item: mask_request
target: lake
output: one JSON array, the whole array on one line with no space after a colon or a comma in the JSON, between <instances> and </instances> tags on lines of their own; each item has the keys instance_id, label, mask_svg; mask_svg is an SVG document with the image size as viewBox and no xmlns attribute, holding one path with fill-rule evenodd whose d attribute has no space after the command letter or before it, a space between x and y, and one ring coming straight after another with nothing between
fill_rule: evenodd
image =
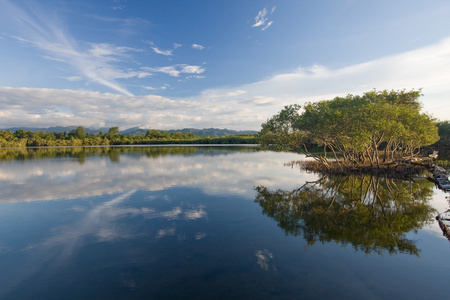
<instances>
[{"instance_id":1,"label":"lake","mask_svg":"<svg viewBox=\"0 0 450 300\"><path fill-rule=\"evenodd\" d=\"M305 158L295 153L260 152L250 146L154 146L150 147L99 147L31 149L0 149L0 299L323 299L444 299L448 297L448 278L450 274L450 243L442 232L434 216L449 209L448 196L424 178L416 178L412 181L370 177L327 177L302 171L292 162Z\"/></svg>"}]
</instances>

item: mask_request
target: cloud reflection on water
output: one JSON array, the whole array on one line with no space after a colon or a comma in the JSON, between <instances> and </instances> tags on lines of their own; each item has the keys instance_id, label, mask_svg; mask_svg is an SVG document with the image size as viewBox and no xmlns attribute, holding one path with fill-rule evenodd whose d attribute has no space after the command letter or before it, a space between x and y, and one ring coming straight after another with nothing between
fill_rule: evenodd
<instances>
[{"instance_id":1,"label":"cloud reflection on water","mask_svg":"<svg viewBox=\"0 0 450 300\"><path fill-rule=\"evenodd\" d=\"M24 258L16 264L17 273L11 274L5 286L5 292L38 273L53 274L45 267L50 263L55 270L66 268L78 253L90 245L99 244L114 245L118 242L126 240L138 241L141 237L151 242L174 238L179 243L193 242L203 240L211 234L201 223L191 232L184 226L185 222L197 222L201 220L208 220L208 205L200 199L191 203L173 199L171 194L164 192L172 188L188 188L197 189L204 195L238 195L242 198L251 200L255 197L253 187L260 184L282 186L286 188L294 187L307 177L316 177L282 166L285 162L299 158L296 154L283 153L275 156L271 153L264 152L214 151L205 155L146 155L140 151L121 153L113 160L107 155L84 155L82 160L65 155L56 159L54 157L23 160L18 159L0 162L0 203L19 203L47 200L53 201L75 199L81 200L64 208L63 223L52 223L46 232L21 247L4 245L0 245L0 252L5 255L20 253ZM140 199L140 203L135 203L134 198ZM129 222L135 219L138 223Z\"/></svg>"},{"instance_id":2,"label":"cloud reflection on water","mask_svg":"<svg viewBox=\"0 0 450 300\"><path fill-rule=\"evenodd\" d=\"M24 257L16 263L17 273L11 275L5 286L5 293L38 273L51 274L65 268L76 260L81 250L97 245L103 244L113 248L121 241L142 239L154 242L166 237L175 237L179 243L187 240L182 223L197 221L208 217L205 205L193 205L177 200L174 204L169 196L164 194L149 201L145 200L146 194L136 195L137 191L131 190L111 197L107 195L101 198L81 201L76 205L62 209L70 214L75 214L74 218L63 214L60 216L62 224L52 222L43 235L39 234L34 241L29 241L25 247L5 247L0 244L0 255L7 255L14 254ZM189 240L199 240L209 235L204 232L198 232ZM167 203L164 207L157 206L161 203ZM137 257L132 255L132 261ZM52 266L50 271L48 265Z\"/></svg>"},{"instance_id":3,"label":"cloud reflection on water","mask_svg":"<svg viewBox=\"0 0 450 300\"><path fill-rule=\"evenodd\" d=\"M269 271L270 267L274 270L272 271L276 271L275 265L274 267L271 262L271 261L274 257L273 253L266 249L262 249L264 250L257 250L255 251L255 255L257 258L257 263L261 268L262 269L266 271Z\"/></svg>"},{"instance_id":4,"label":"cloud reflection on water","mask_svg":"<svg viewBox=\"0 0 450 300\"><path fill-rule=\"evenodd\" d=\"M282 167L283 163L295 159L299 159L299 155L284 153L274 156L264 152L255 153L233 152L226 155L207 156L203 155L188 156L180 155L172 155L163 157L153 157L130 155L124 154L120 156L120 163L111 162L107 157L101 156L87 157L82 165L73 160L65 159L56 160L52 159L30 160L23 162L2 162L0 170L0 187L2 191L0 202L17 202L41 200L53 200L83 198L111 194L123 193L132 190L158 191L177 186L196 187L208 194L232 193L247 196L250 200L254 194L252 187L259 185L271 186L274 182L292 187L303 180L314 179L314 175L301 173L297 170Z\"/></svg>"}]
</instances>

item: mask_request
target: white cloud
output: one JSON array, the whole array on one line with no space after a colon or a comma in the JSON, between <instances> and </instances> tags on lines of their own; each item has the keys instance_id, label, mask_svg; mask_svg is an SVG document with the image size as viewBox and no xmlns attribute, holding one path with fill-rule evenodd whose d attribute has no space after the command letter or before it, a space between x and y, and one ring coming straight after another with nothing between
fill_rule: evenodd
<instances>
[{"instance_id":1,"label":"white cloud","mask_svg":"<svg viewBox=\"0 0 450 300\"><path fill-rule=\"evenodd\" d=\"M261 30L264 31L269 27L272 25L273 21L268 22Z\"/></svg>"},{"instance_id":2,"label":"white cloud","mask_svg":"<svg viewBox=\"0 0 450 300\"><path fill-rule=\"evenodd\" d=\"M167 56L171 56L173 55L172 52L174 50L160 50L160 49L156 47L152 47L152 49L155 53L160 54Z\"/></svg>"},{"instance_id":3,"label":"white cloud","mask_svg":"<svg viewBox=\"0 0 450 300\"><path fill-rule=\"evenodd\" d=\"M173 56L173 51L178 48L182 47L182 44L174 43L173 45L173 49L166 50L162 50L155 46L156 47L152 47L152 49L155 53L160 54L167 56ZM146 43L150 45L154 46L154 43L150 41L144 41L144 43Z\"/></svg>"},{"instance_id":4,"label":"white cloud","mask_svg":"<svg viewBox=\"0 0 450 300\"><path fill-rule=\"evenodd\" d=\"M276 7L274 6L269 13L266 8L265 8L257 13L259 14L255 17L255 23L251 26L254 27L258 27L262 26L262 30L264 31L265 30L272 25L273 21L269 21L269 16L275 11Z\"/></svg>"},{"instance_id":5,"label":"white cloud","mask_svg":"<svg viewBox=\"0 0 450 300\"><path fill-rule=\"evenodd\" d=\"M266 14L267 16L267 10L264 8L263 10L259 11L258 15L255 18L255 23L251 26L254 27L258 27L264 25L267 21Z\"/></svg>"},{"instance_id":6,"label":"white cloud","mask_svg":"<svg viewBox=\"0 0 450 300\"><path fill-rule=\"evenodd\" d=\"M174 77L179 77L180 71L174 66L167 66L163 67L149 68L144 68L155 72L159 72L167 74Z\"/></svg>"},{"instance_id":7,"label":"white cloud","mask_svg":"<svg viewBox=\"0 0 450 300\"><path fill-rule=\"evenodd\" d=\"M190 75L192 76L187 76L186 79L194 78L197 79L201 79L206 77L207 76L194 75Z\"/></svg>"},{"instance_id":8,"label":"white cloud","mask_svg":"<svg viewBox=\"0 0 450 300\"><path fill-rule=\"evenodd\" d=\"M206 70L200 66L194 65L180 65L182 74L183 73L194 74L200 74L204 72Z\"/></svg>"},{"instance_id":9,"label":"white cloud","mask_svg":"<svg viewBox=\"0 0 450 300\"><path fill-rule=\"evenodd\" d=\"M142 88L144 88L146 90L164 90L168 88L169 87L171 86L169 84L165 84L157 88L149 86L142 86Z\"/></svg>"},{"instance_id":10,"label":"white cloud","mask_svg":"<svg viewBox=\"0 0 450 300\"><path fill-rule=\"evenodd\" d=\"M193 125L202 119L198 117L198 111L201 111L202 104L196 101L176 100L154 95L136 97L114 94L77 90L67 90L0 87L0 128L4 128L16 126L38 126L36 127L59 125L67 126L75 124L97 127L102 126L119 126L123 128L144 125L154 128L168 129L181 127L187 124Z\"/></svg>"},{"instance_id":11,"label":"white cloud","mask_svg":"<svg viewBox=\"0 0 450 300\"><path fill-rule=\"evenodd\" d=\"M207 90L204 94L205 97L208 98L220 98L233 97L241 95L246 93L246 91L242 90L235 90L237 91L232 91L222 94L217 94L209 93Z\"/></svg>"},{"instance_id":12,"label":"white cloud","mask_svg":"<svg viewBox=\"0 0 450 300\"><path fill-rule=\"evenodd\" d=\"M201 50L205 49L203 48L205 47L199 44L194 44L196 43L192 44L192 48L194 49Z\"/></svg>"},{"instance_id":13,"label":"white cloud","mask_svg":"<svg viewBox=\"0 0 450 300\"><path fill-rule=\"evenodd\" d=\"M260 81L243 85L208 89L189 99L169 98L153 95L139 97L89 91L0 87L0 128L19 126L29 126L44 127L56 125L117 126L124 128L143 125L149 128L167 129L191 127L198 128L216 127L235 129L260 129L261 123L287 105L295 103L302 105L305 101L314 101L352 94L359 94L374 89L403 89L422 88L425 96L420 99L424 105L424 110L443 120L449 119L450 111L450 71L450 37L438 43L419 49L337 69L332 69L318 65L306 67L299 67L291 72L278 74ZM205 71L202 67L182 64L157 68L141 68L142 75L161 72L179 78L184 74L197 76ZM116 74L100 69L96 71L106 80L113 77L129 75L138 76L130 71Z\"/></svg>"},{"instance_id":14,"label":"white cloud","mask_svg":"<svg viewBox=\"0 0 450 300\"><path fill-rule=\"evenodd\" d=\"M205 70L206 69L201 66L195 65L179 64L178 65L159 67L152 68L148 67L141 68L144 70L148 70L147 71L164 73L174 77L179 77L181 73L190 74L200 74L204 72Z\"/></svg>"}]
</instances>

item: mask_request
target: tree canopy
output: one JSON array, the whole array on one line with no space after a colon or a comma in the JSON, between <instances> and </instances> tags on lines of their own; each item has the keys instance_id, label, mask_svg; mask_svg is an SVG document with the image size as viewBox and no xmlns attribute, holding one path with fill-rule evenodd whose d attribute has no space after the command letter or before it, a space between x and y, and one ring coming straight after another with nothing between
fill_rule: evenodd
<instances>
[{"instance_id":1,"label":"tree canopy","mask_svg":"<svg viewBox=\"0 0 450 300\"><path fill-rule=\"evenodd\" d=\"M277 114L262 124L259 142L263 147L271 147L277 150L302 150L323 164L328 165L327 151L334 152L333 159L337 158L337 164L344 166L367 164L379 167L381 159L385 162L399 155L411 154L423 146L432 144L439 140L438 130L436 126L436 119L426 113L421 113L421 105L418 99L421 95L421 90L378 91L373 90L360 96L350 94L345 97L337 97L331 100L325 100L317 102L307 102L303 108L303 112L299 113L301 107L295 104L286 107ZM323 148L323 153L311 154L309 150L313 146L319 146ZM379 150L383 150L381 158Z\"/></svg>"}]
</instances>

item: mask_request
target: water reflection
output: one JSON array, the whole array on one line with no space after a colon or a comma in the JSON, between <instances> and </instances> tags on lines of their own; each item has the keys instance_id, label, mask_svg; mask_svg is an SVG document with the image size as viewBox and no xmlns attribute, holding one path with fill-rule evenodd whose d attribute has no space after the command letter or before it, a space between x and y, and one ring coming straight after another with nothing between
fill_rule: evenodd
<instances>
[{"instance_id":1,"label":"water reflection","mask_svg":"<svg viewBox=\"0 0 450 300\"><path fill-rule=\"evenodd\" d=\"M436 220L438 221L439 226L442 231L443 236L447 238L450 242L450 209L448 209L436 216ZM447 196L445 197L449 205L450 203L450 196Z\"/></svg>"},{"instance_id":2,"label":"water reflection","mask_svg":"<svg viewBox=\"0 0 450 300\"><path fill-rule=\"evenodd\" d=\"M283 182L289 186L294 186L299 180L313 176L306 174L300 174L294 170L279 170L278 166L285 160L295 156L295 154L281 154L276 157L266 152L255 152L254 147L212 147L175 146L171 147L120 147L116 148L104 147L81 148L21 149L6 149L0 150L3 160L0 164L0 202L14 202L84 198L102 195L124 193L130 190L160 191L175 186L195 186L210 194L219 194L223 192L247 195L249 199L253 198L253 186L261 184L269 185L273 182ZM287 177L286 173L295 173L296 177Z\"/></svg>"},{"instance_id":3,"label":"water reflection","mask_svg":"<svg viewBox=\"0 0 450 300\"><path fill-rule=\"evenodd\" d=\"M118 146L114 147L107 146L83 147L56 147L34 148L0 148L0 162L9 161L20 161L55 158L69 158L76 159L81 165L85 162L87 157L98 156L108 157L111 162L120 162L120 155L128 154L129 155L143 155L154 158L172 155L218 155L237 151L246 152L251 152L255 150L249 146L223 146L219 147L215 146L166 146L126 146L122 147Z\"/></svg>"},{"instance_id":4,"label":"water reflection","mask_svg":"<svg viewBox=\"0 0 450 300\"><path fill-rule=\"evenodd\" d=\"M416 231L433 220L436 211L428 204L433 195L433 183L423 179L412 181L401 181L388 178L370 176L324 177L319 180L306 183L299 188L292 190L271 190L264 186L255 187L257 193L255 201L260 204L264 213L277 221L279 226L289 235L302 235L310 246L318 241L323 243L333 241L345 245L350 244L357 250L367 253L374 252L380 254L386 251L391 254L400 252L419 256L420 251L413 240L407 238L406 234L411 231Z\"/></svg>"},{"instance_id":5,"label":"water reflection","mask_svg":"<svg viewBox=\"0 0 450 300\"><path fill-rule=\"evenodd\" d=\"M3 278L6 272L0 272L1 285L0 298L11 293L7 299L21 299L24 292L24 298L31 299L35 289L42 290L45 281L52 281L67 285L67 279L58 279L58 273L68 270L88 270L92 267L83 261L91 261L94 272L101 274L107 268L131 264L146 265L158 258L163 259L169 254L153 253L153 248L160 247L164 250L171 237L175 237L178 242L191 243L205 238L209 234L198 229L204 229L204 223L208 218L206 206L197 199L195 200L173 191L168 194L157 192L145 192L131 190L125 193L91 199L67 201L60 203L34 203L34 215L30 216L30 220L37 229L27 226L26 233L21 230L21 226L17 222L1 220L0 227L7 224L16 230L13 235L3 230L0 245L7 245L7 251L0 251L0 265L2 270L10 270L10 265L14 265L14 272L10 272L7 279ZM90 256L96 257L97 251L107 251L99 261L92 261ZM34 282L25 289L16 287L25 285L28 280ZM19 207L14 213L21 216L22 211ZM41 219L35 215L45 215L47 218ZM14 239L19 239L21 243L15 244ZM50 299L44 296L35 298ZM95 284L95 279L90 284Z\"/></svg>"},{"instance_id":6,"label":"water reflection","mask_svg":"<svg viewBox=\"0 0 450 300\"><path fill-rule=\"evenodd\" d=\"M324 178L317 182L317 175L302 173L297 169L283 167L284 162L300 159L298 155L290 153L255 152L253 148L240 149L225 147L161 147L110 149L104 146L77 154L79 149L62 150L56 157L51 150L22 152L22 157L0 162L0 299L188 299L192 298L255 299L339 298L408 299L416 297L445 298L445 291L428 287L445 285L447 267L442 267L449 253L440 244L447 241L438 235L419 230L419 239L416 245L407 231L417 229L430 218L429 198L432 193L428 182L402 182L373 178ZM267 216L262 215L260 206L254 203L255 186L259 186L258 200L265 212L277 220L290 235L305 235L310 242L323 241L304 251L307 244L303 239L285 235ZM355 253L351 247L342 247L338 244L353 245L358 249L383 252L392 248L397 252L420 253L420 259L410 255L382 256ZM302 188L297 187L306 181L310 182ZM187 152L174 154L178 150Z\"/></svg>"}]
</instances>

